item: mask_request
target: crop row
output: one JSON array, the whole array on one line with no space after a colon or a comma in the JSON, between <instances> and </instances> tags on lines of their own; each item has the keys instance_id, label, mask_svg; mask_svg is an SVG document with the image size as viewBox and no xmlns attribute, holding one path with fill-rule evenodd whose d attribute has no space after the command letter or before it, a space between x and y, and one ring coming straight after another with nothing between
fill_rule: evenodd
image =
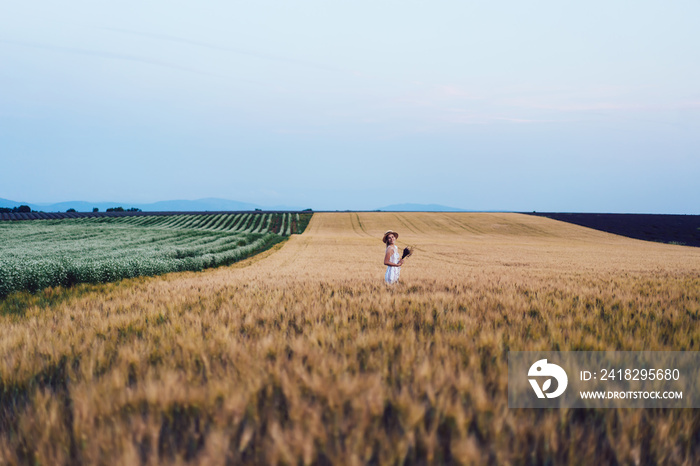
<instances>
[{"instance_id":1,"label":"crop row","mask_svg":"<svg viewBox=\"0 0 700 466\"><path fill-rule=\"evenodd\" d=\"M310 214L274 213L232 214L82 218L76 219L24 221L0 223L0 298L19 290L37 291L50 286L69 286L79 283L99 283L140 276L161 274L176 271L196 271L211 267L230 264L267 249L291 234L302 232L310 218Z\"/></svg>"},{"instance_id":2,"label":"crop row","mask_svg":"<svg viewBox=\"0 0 700 466\"><path fill-rule=\"evenodd\" d=\"M289 213L239 213L237 214L220 214L204 215L198 214L163 216L100 217L75 219L76 224L105 224L127 226L135 226L177 229L200 229L218 231L240 231L262 233L269 231L279 234L287 235L300 232L304 230L292 226L303 223L302 218L310 217L310 214Z\"/></svg>"},{"instance_id":3,"label":"crop row","mask_svg":"<svg viewBox=\"0 0 700 466\"><path fill-rule=\"evenodd\" d=\"M211 212L193 211L189 212L185 211L156 211L152 212L132 211L125 211L95 212L16 212L11 213L5 212L0 212L0 221L42 220L76 219L81 218L114 218L167 216L168 217L183 215L200 215L207 216L215 214L227 214L250 213L259 214L266 213L275 214L290 213L279 211L223 211ZM300 215L310 215L311 211L303 211Z\"/></svg>"}]
</instances>

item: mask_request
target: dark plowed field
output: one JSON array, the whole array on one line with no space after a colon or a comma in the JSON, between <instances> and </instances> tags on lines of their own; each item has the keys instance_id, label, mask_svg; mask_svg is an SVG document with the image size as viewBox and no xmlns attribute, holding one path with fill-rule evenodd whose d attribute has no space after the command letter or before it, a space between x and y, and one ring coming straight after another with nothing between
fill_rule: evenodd
<instances>
[{"instance_id":1,"label":"dark plowed field","mask_svg":"<svg viewBox=\"0 0 700 466\"><path fill-rule=\"evenodd\" d=\"M682 245L700 247L700 215L673 215L651 214L608 214L586 213L546 213L534 212L530 215L541 216L603 231L628 237L649 241L678 244Z\"/></svg>"}]
</instances>

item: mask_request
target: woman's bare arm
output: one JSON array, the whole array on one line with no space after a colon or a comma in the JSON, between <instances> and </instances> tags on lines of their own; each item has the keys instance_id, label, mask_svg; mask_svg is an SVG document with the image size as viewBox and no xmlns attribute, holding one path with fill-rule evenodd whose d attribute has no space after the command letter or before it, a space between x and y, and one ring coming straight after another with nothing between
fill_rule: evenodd
<instances>
[{"instance_id":1,"label":"woman's bare arm","mask_svg":"<svg viewBox=\"0 0 700 466\"><path fill-rule=\"evenodd\" d=\"M403 263L403 259L402 259L397 263L395 263L391 262L391 249L388 247L386 251L384 262L384 265L388 266L399 267L404 264Z\"/></svg>"}]
</instances>

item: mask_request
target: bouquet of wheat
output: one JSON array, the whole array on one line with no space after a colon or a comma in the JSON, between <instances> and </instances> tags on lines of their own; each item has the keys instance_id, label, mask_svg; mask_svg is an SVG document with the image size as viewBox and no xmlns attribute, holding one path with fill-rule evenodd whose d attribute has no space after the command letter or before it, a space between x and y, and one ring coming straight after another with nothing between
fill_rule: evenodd
<instances>
[{"instance_id":1,"label":"bouquet of wheat","mask_svg":"<svg viewBox=\"0 0 700 466\"><path fill-rule=\"evenodd\" d=\"M400 259L404 259L407 258L411 256L413 252L413 248L412 246L408 246L404 248L402 258Z\"/></svg>"}]
</instances>

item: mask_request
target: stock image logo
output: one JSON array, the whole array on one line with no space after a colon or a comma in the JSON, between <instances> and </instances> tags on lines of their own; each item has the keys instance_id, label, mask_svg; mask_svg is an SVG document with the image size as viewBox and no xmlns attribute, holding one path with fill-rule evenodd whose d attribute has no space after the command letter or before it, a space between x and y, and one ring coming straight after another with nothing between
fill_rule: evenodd
<instances>
[{"instance_id":1,"label":"stock image logo","mask_svg":"<svg viewBox=\"0 0 700 466\"><path fill-rule=\"evenodd\" d=\"M568 384L568 378L566 372L559 366L555 364L547 362L547 359L542 359L535 362L530 368L528 372L528 377L547 377L541 387L537 379L529 378L529 381L538 398L555 398L560 396L565 390ZM552 388L552 377L556 380L557 384L555 390L551 392L547 391Z\"/></svg>"}]
</instances>

